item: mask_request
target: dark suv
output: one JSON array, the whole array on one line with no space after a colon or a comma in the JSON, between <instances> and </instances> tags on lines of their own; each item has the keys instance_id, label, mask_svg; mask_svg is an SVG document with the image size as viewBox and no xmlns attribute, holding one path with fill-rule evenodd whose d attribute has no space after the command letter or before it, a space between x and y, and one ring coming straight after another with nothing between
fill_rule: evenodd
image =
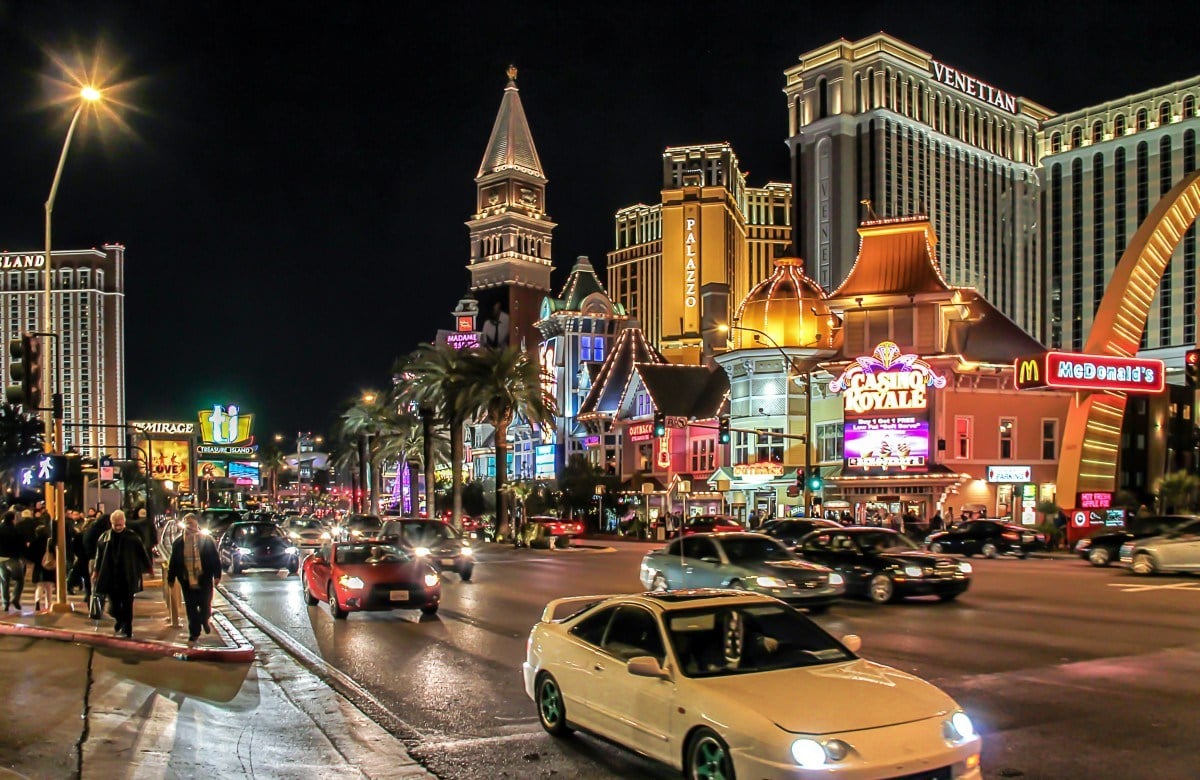
<instances>
[{"instance_id":1,"label":"dark suv","mask_svg":"<svg viewBox=\"0 0 1200 780\"><path fill-rule=\"evenodd\" d=\"M771 520L765 523L757 531L776 539L790 549L794 548L799 544L799 540L814 531L843 527L840 523L830 520L818 518L781 518Z\"/></svg>"},{"instance_id":2,"label":"dark suv","mask_svg":"<svg viewBox=\"0 0 1200 780\"><path fill-rule=\"evenodd\" d=\"M978 554L991 558L1001 555L1014 555L1023 559L1029 552L1045 550L1047 545L1046 535L1031 528L995 520L970 520L941 532L930 534L926 539L926 544L930 551L937 553L956 553L971 556Z\"/></svg>"},{"instance_id":3,"label":"dark suv","mask_svg":"<svg viewBox=\"0 0 1200 780\"><path fill-rule=\"evenodd\" d=\"M1188 515L1154 515L1156 516L1133 517L1127 519L1124 529L1105 531L1076 542L1075 553L1095 566L1102 567L1118 560L1120 547L1127 542L1160 535L1200 519L1196 516Z\"/></svg>"}]
</instances>

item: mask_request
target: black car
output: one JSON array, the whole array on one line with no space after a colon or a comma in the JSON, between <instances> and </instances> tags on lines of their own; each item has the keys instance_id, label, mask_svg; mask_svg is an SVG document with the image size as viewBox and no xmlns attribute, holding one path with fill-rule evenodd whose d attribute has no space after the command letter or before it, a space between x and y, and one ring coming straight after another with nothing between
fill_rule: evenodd
<instances>
[{"instance_id":1,"label":"black car","mask_svg":"<svg viewBox=\"0 0 1200 780\"><path fill-rule=\"evenodd\" d=\"M223 569L232 574L237 574L247 569L256 568L287 569L293 575L298 571L300 559L299 550L278 526L273 523L253 522L238 522L232 524L222 537L218 545L218 551Z\"/></svg>"},{"instance_id":2,"label":"black car","mask_svg":"<svg viewBox=\"0 0 1200 780\"><path fill-rule=\"evenodd\" d=\"M474 550L453 527L441 521L422 519L398 519L385 521L380 537L392 540L414 556L423 558L436 569L443 571L447 570L457 572L465 582L471 579L475 562Z\"/></svg>"},{"instance_id":3,"label":"black car","mask_svg":"<svg viewBox=\"0 0 1200 780\"><path fill-rule=\"evenodd\" d=\"M971 564L923 550L904 535L889 529L861 527L846 527L813 532L802 540L796 551L802 558L825 566L842 575L847 595L863 595L878 603L885 603L909 596L935 595L944 601L953 600L969 588L971 577Z\"/></svg>"},{"instance_id":4,"label":"black car","mask_svg":"<svg viewBox=\"0 0 1200 780\"><path fill-rule=\"evenodd\" d=\"M931 534L925 538L926 544L931 551L937 553L958 553L969 557L978 554L993 559L999 555L1014 555L1023 559L1031 552L1047 549L1047 540L1044 534L1031 528L994 520L972 520L957 525L947 530Z\"/></svg>"},{"instance_id":5,"label":"black car","mask_svg":"<svg viewBox=\"0 0 1200 780\"><path fill-rule=\"evenodd\" d=\"M795 548L801 539L814 531L843 527L839 522L818 518L781 518L771 520L762 525L757 532L773 537L789 548Z\"/></svg>"},{"instance_id":6,"label":"black car","mask_svg":"<svg viewBox=\"0 0 1200 780\"><path fill-rule=\"evenodd\" d=\"M243 520L243 515L241 511L229 508L207 508L200 512L198 519L200 529L215 540L219 540L232 524Z\"/></svg>"},{"instance_id":7,"label":"black car","mask_svg":"<svg viewBox=\"0 0 1200 780\"><path fill-rule=\"evenodd\" d=\"M1161 515L1157 516L1131 517L1126 521L1124 529L1103 532L1076 542L1075 552L1093 565L1102 567L1118 560L1120 547L1127 542L1164 534L1188 524L1200 520L1197 516L1187 515Z\"/></svg>"}]
</instances>

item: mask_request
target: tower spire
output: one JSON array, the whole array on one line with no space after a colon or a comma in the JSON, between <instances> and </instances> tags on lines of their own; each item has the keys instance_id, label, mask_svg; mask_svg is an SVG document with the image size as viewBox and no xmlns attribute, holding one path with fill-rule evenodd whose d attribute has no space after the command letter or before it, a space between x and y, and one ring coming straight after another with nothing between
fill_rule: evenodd
<instances>
[{"instance_id":1,"label":"tower spire","mask_svg":"<svg viewBox=\"0 0 1200 780\"><path fill-rule=\"evenodd\" d=\"M508 81L483 159L476 177L477 182L483 177L507 170L519 171L545 181L545 177L520 98L516 80L518 71L515 65L510 65L507 70Z\"/></svg>"}]
</instances>

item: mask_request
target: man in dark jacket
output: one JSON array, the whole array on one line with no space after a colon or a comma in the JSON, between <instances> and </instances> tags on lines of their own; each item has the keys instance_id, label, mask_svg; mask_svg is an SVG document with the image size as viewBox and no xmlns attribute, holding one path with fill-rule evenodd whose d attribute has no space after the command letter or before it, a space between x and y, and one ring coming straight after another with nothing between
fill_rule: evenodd
<instances>
[{"instance_id":1,"label":"man in dark jacket","mask_svg":"<svg viewBox=\"0 0 1200 780\"><path fill-rule=\"evenodd\" d=\"M11 606L15 606L20 612L20 599L23 590L25 574L24 559L26 544L15 524L15 510L10 510L4 516L0 526L0 588L2 592L4 609L6 613Z\"/></svg>"},{"instance_id":2,"label":"man in dark jacket","mask_svg":"<svg viewBox=\"0 0 1200 780\"><path fill-rule=\"evenodd\" d=\"M202 628L207 633L212 632L209 623L214 586L220 579L221 569L219 556L215 545L210 537L201 533L197 516L191 512L184 516L185 531L171 546L167 577L169 586L180 583L186 607L190 642L196 641Z\"/></svg>"},{"instance_id":3,"label":"man in dark jacket","mask_svg":"<svg viewBox=\"0 0 1200 780\"><path fill-rule=\"evenodd\" d=\"M129 638L132 634L133 602L134 594L142 590L143 575L151 570L151 560L138 535L127 528L124 512L118 509L110 516L111 528L100 537L97 547L94 586L96 591L107 596L110 602L109 612L115 619L115 632Z\"/></svg>"}]
</instances>

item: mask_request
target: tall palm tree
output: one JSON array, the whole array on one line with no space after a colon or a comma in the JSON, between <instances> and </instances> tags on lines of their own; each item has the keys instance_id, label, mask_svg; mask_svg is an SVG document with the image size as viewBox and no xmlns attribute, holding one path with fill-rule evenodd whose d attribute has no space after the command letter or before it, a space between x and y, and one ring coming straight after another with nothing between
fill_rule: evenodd
<instances>
[{"instance_id":1,"label":"tall palm tree","mask_svg":"<svg viewBox=\"0 0 1200 780\"><path fill-rule=\"evenodd\" d=\"M487 349L473 350L462 355L465 408L474 408L495 429L495 478L498 533L506 535L508 522L506 483L507 479L508 429L518 415L532 425L552 425L555 413L555 399L548 393L540 365L536 358L517 348L511 347L504 349Z\"/></svg>"},{"instance_id":2,"label":"tall palm tree","mask_svg":"<svg viewBox=\"0 0 1200 780\"><path fill-rule=\"evenodd\" d=\"M353 467L361 469L363 462L358 453L365 437L368 441L382 432L384 416L388 406L382 394L372 391L366 391L360 398L354 399L342 413L337 424L336 435L339 442L336 464L339 469ZM378 469L372 468L372 485L360 484L364 497L375 494L375 486L378 481ZM361 512L365 508L360 500L355 508ZM364 462L371 463L369 455Z\"/></svg>"},{"instance_id":3,"label":"tall palm tree","mask_svg":"<svg viewBox=\"0 0 1200 780\"><path fill-rule=\"evenodd\" d=\"M463 352L449 347L424 344L411 354L398 360L394 369L394 376L400 378L394 390L398 403L416 406L419 410L432 411L449 429L449 456L452 472L452 524L461 528L463 475L463 431L467 420L474 416L475 410L469 406L464 375ZM427 503L432 513L433 475L430 465L431 458L425 458ZM422 423L431 422L429 413L422 416Z\"/></svg>"},{"instance_id":4,"label":"tall palm tree","mask_svg":"<svg viewBox=\"0 0 1200 780\"><path fill-rule=\"evenodd\" d=\"M278 505L278 497L277 480L279 471L287 467L285 456L278 446L273 443L267 443L260 449L258 457L260 467L269 474L271 482L271 496L273 505Z\"/></svg>"}]
</instances>

